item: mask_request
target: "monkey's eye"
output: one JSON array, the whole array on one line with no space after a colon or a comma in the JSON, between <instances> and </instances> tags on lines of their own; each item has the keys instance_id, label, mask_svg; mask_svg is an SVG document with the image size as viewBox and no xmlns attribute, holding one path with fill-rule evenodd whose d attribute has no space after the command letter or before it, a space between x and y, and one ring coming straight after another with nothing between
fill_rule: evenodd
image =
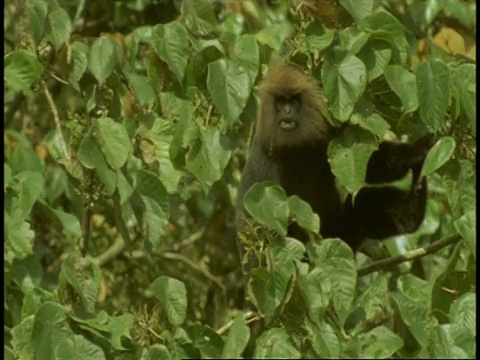
<instances>
[{"instance_id":1,"label":"monkey's eye","mask_svg":"<svg viewBox=\"0 0 480 360\"><path fill-rule=\"evenodd\" d=\"M300 109L301 102L299 97L295 96L297 97L292 98L290 101L291 106L295 109L297 110Z\"/></svg>"},{"instance_id":2,"label":"monkey's eye","mask_svg":"<svg viewBox=\"0 0 480 360\"><path fill-rule=\"evenodd\" d=\"M278 112L288 107L289 109L293 109L297 111L300 109L301 102L300 95L292 95L294 96L282 97L277 97L275 100L275 106Z\"/></svg>"}]
</instances>

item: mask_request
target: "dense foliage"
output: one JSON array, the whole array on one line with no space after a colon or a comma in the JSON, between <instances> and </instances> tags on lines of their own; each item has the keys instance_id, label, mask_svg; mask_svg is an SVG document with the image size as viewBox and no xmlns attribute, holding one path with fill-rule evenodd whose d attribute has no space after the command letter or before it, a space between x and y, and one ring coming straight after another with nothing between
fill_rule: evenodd
<instances>
[{"instance_id":1,"label":"dense foliage","mask_svg":"<svg viewBox=\"0 0 480 360\"><path fill-rule=\"evenodd\" d=\"M159 0L117 1L10 0L5 2L4 105L4 331L6 359L165 359L231 357L409 357L476 358L476 314L476 117L475 0L318 0L262 1ZM344 196L363 188L368 158L383 139L414 140L432 131L439 139L428 155L422 171L428 179L429 197L425 221L416 233L384 240L384 247L369 242L356 255L341 239L318 239L319 219L300 198L286 196L281 188L266 183L255 186L244 201L255 220L245 241L263 265L253 270L245 293L234 224L237 189L258 109L256 87L271 63L284 59L295 62L318 80L328 101L329 119L340 131L329 147L329 162ZM309 246L284 236L292 218L313 234Z\"/></svg>"}]
</instances>

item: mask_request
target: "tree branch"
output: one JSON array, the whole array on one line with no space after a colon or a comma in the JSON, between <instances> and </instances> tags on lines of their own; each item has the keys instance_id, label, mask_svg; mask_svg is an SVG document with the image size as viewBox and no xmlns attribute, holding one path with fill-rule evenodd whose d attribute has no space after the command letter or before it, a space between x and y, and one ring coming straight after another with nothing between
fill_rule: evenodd
<instances>
[{"instance_id":1,"label":"tree branch","mask_svg":"<svg viewBox=\"0 0 480 360\"><path fill-rule=\"evenodd\" d=\"M458 233L435 242L427 247L419 248L401 255L385 259L380 260L373 263L358 270L357 277L363 276L382 270L396 266L403 262L410 261L427 255L435 252L448 245L456 243L462 239L462 238Z\"/></svg>"}]
</instances>

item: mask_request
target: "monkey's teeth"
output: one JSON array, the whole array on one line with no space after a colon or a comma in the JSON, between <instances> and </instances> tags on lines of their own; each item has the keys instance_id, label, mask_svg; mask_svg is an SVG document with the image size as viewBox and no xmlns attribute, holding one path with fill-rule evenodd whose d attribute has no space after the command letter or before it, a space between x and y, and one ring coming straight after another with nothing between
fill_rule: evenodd
<instances>
[{"instance_id":1,"label":"monkey's teeth","mask_svg":"<svg viewBox=\"0 0 480 360\"><path fill-rule=\"evenodd\" d=\"M297 124L295 121L285 120L281 120L280 123L280 128L284 130L291 130L295 128L296 128Z\"/></svg>"}]
</instances>

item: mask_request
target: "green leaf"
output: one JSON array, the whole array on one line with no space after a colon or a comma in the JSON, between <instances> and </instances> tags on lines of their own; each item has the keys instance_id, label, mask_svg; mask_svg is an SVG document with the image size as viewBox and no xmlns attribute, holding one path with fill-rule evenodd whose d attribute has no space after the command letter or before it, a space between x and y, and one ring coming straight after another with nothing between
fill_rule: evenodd
<instances>
[{"instance_id":1,"label":"green leaf","mask_svg":"<svg viewBox=\"0 0 480 360\"><path fill-rule=\"evenodd\" d=\"M174 125L172 125L173 131L173 137L170 144L169 152L170 160L175 163L175 161L179 155L183 153L183 147L186 142L185 135L187 129L191 128L193 123L193 106L191 100L180 99L170 92L164 92L160 94L160 99L163 112L165 119L174 119Z\"/></svg>"},{"instance_id":2,"label":"green leaf","mask_svg":"<svg viewBox=\"0 0 480 360\"><path fill-rule=\"evenodd\" d=\"M254 358L283 358L298 359L302 357L300 351L293 346L285 329L281 328L272 328L263 333L258 339L255 347Z\"/></svg>"},{"instance_id":3,"label":"green leaf","mask_svg":"<svg viewBox=\"0 0 480 360\"><path fill-rule=\"evenodd\" d=\"M324 321L319 321L317 325L307 319L305 323L307 332L309 333L311 340L313 349L314 349L317 356L321 358L340 358L341 350L340 342L337 334L334 329L331 325Z\"/></svg>"},{"instance_id":4,"label":"green leaf","mask_svg":"<svg viewBox=\"0 0 480 360\"><path fill-rule=\"evenodd\" d=\"M456 87L459 92L459 96L462 107L470 121L470 125L472 129L472 135L476 135L476 64L463 64L452 71L452 84Z\"/></svg>"},{"instance_id":5,"label":"green leaf","mask_svg":"<svg viewBox=\"0 0 480 360\"><path fill-rule=\"evenodd\" d=\"M359 335L357 340L362 348L362 355L358 354L363 358L372 358L376 359L381 358L391 358L399 350L404 346L404 342L401 337L398 336L385 326L378 326L368 333Z\"/></svg>"},{"instance_id":6,"label":"green leaf","mask_svg":"<svg viewBox=\"0 0 480 360\"><path fill-rule=\"evenodd\" d=\"M4 71L4 77L6 85L14 91L30 92L30 87L38 81L43 72L43 66L34 55L24 50L16 51L10 53L5 56Z\"/></svg>"},{"instance_id":7,"label":"green leaf","mask_svg":"<svg viewBox=\"0 0 480 360\"><path fill-rule=\"evenodd\" d=\"M389 85L395 93L400 99L402 103L404 113L409 113L414 111L419 107L419 102L417 94L416 77L415 75L399 65L388 65L385 70L385 77Z\"/></svg>"},{"instance_id":8,"label":"green leaf","mask_svg":"<svg viewBox=\"0 0 480 360\"><path fill-rule=\"evenodd\" d=\"M83 307L90 312L94 312L100 286L101 276L101 272L98 266L91 261L81 260L74 256L69 256L62 264L62 274L64 275L68 282L75 290L82 302Z\"/></svg>"},{"instance_id":9,"label":"green leaf","mask_svg":"<svg viewBox=\"0 0 480 360\"><path fill-rule=\"evenodd\" d=\"M162 237L165 233L168 222L168 212L163 208L157 202L150 198L142 196L142 200L145 206L143 221L145 227L146 235L146 239L153 250L154 249L158 249Z\"/></svg>"},{"instance_id":10,"label":"green leaf","mask_svg":"<svg viewBox=\"0 0 480 360\"><path fill-rule=\"evenodd\" d=\"M48 10L48 3L43 0L27 0L25 3L25 8L27 12L28 19L32 36L35 43L38 46L42 38L44 33L47 16Z\"/></svg>"},{"instance_id":11,"label":"green leaf","mask_svg":"<svg viewBox=\"0 0 480 360\"><path fill-rule=\"evenodd\" d=\"M32 147L29 141L23 134L11 131L6 130L5 133L10 137L14 139L20 145L15 148L10 156L9 163L13 174L26 170L37 171L41 173L45 172L44 167L40 159L35 151Z\"/></svg>"},{"instance_id":12,"label":"green leaf","mask_svg":"<svg viewBox=\"0 0 480 360\"><path fill-rule=\"evenodd\" d=\"M288 290L289 282L293 274L293 267L286 264L275 264L274 268L268 272L265 268L256 268L251 271L251 278L248 284L247 290L251 301L264 316L265 321L267 325L271 322L276 310L282 303Z\"/></svg>"},{"instance_id":13,"label":"green leaf","mask_svg":"<svg viewBox=\"0 0 480 360\"><path fill-rule=\"evenodd\" d=\"M238 66L232 61L224 59L220 59L208 64L207 88L215 106L225 118L228 124L230 125L237 120L246 104L252 88L253 78L246 73L244 68Z\"/></svg>"},{"instance_id":14,"label":"green leaf","mask_svg":"<svg viewBox=\"0 0 480 360\"><path fill-rule=\"evenodd\" d=\"M456 324L470 332L472 336L476 335L476 293L469 292L464 294L457 300L452 304L450 311L450 318L452 323Z\"/></svg>"},{"instance_id":15,"label":"green leaf","mask_svg":"<svg viewBox=\"0 0 480 360\"><path fill-rule=\"evenodd\" d=\"M154 294L164 308L166 312L168 320L172 325L176 326L180 325L185 321L187 306L187 297L185 285L180 280L165 276L160 276L151 285L150 289Z\"/></svg>"},{"instance_id":16,"label":"green leaf","mask_svg":"<svg viewBox=\"0 0 480 360\"><path fill-rule=\"evenodd\" d=\"M357 284L357 288L360 294L355 300L355 307L361 310L364 315L364 319L374 319L384 315L385 313L385 295L388 291L389 282L391 278L391 275L387 273L383 273L376 276L372 276L372 279L365 277L358 278ZM357 261L358 268L368 264L359 265Z\"/></svg>"},{"instance_id":17,"label":"green leaf","mask_svg":"<svg viewBox=\"0 0 480 360\"><path fill-rule=\"evenodd\" d=\"M259 65L259 48L254 36L246 34L237 38L234 45L232 59L234 59L235 66L241 69L248 75L249 81L248 85L249 87L249 91L250 93L258 73Z\"/></svg>"},{"instance_id":18,"label":"green leaf","mask_svg":"<svg viewBox=\"0 0 480 360\"><path fill-rule=\"evenodd\" d=\"M476 210L470 210L459 218L455 220L453 224L455 228L463 238L470 250L474 258L476 258Z\"/></svg>"},{"instance_id":19,"label":"green leaf","mask_svg":"<svg viewBox=\"0 0 480 360\"><path fill-rule=\"evenodd\" d=\"M318 245L313 245L309 250L310 259L314 262L316 266L324 271L330 279L336 279L331 282L332 290L332 299L335 310L339 318L340 323L343 325L351 309L354 296L357 278L357 271L352 249L345 243L337 239L325 239Z\"/></svg>"},{"instance_id":20,"label":"green leaf","mask_svg":"<svg viewBox=\"0 0 480 360\"><path fill-rule=\"evenodd\" d=\"M221 358L240 358L246 346L247 346L250 335L250 330L246 323L245 319L243 314L239 314L236 318L233 323L232 327L230 328L228 336L224 346Z\"/></svg>"},{"instance_id":21,"label":"green leaf","mask_svg":"<svg viewBox=\"0 0 480 360\"><path fill-rule=\"evenodd\" d=\"M116 46L114 41L107 36L101 36L93 42L90 50L89 57L89 69L92 74L100 84L104 82L113 72L117 64L117 51Z\"/></svg>"},{"instance_id":22,"label":"green leaf","mask_svg":"<svg viewBox=\"0 0 480 360\"><path fill-rule=\"evenodd\" d=\"M245 195L243 200L245 208L258 222L275 230L284 236L287 234L287 230L288 212L289 210L287 197L282 188L275 184L268 182L254 184Z\"/></svg>"},{"instance_id":23,"label":"green leaf","mask_svg":"<svg viewBox=\"0 0 480 360\"><path fill-rule=\"evenodd\" d=\"M448 106L449 100L450 83L449 78L449 69L440 59L431 59L421 63L416 70L417 84L419 104L419 112L422 120L427 127L432 131L438 131L443 125Z\"/></svg>"},{"instance_id":24,"label":"green leaf","mask_svg":"<svg viewBox=\"0 0 480 360\"><path fill-rule=\"evenodd\" d=\"M61 341L65 341L67 339L73 339L74 335L68 326L66 313L61 305L51 302L47 302L39 308L35 316L32 332L32 340L34 347L36 356L40 359L55 359L55 349Z\"/></svg>"},{"instance_id":25,"label":"green leaf","mask_svg":"<svg viewBox=\"0 0 480 360\"><path fill-rule=\"evenodd\" d=\"M143 349L142 355L140 359L141 360L155 360L160 359L167 360L171 360L171 356L168 350L164 345L156 344L147 349Z\"/></svg>"},{"instance_id":26,"label":"green leaf","mask_svg":"<svg viewBox=\"0 0 480 360\"><path fill-rule=\"evenodd\" d=\"M382 40L377 40L373 39L366 44L360 51L357 55L359 59L365 63L367 71L368 78L368 82L370 82L382 75L391 59L392 55L392 51L388 43Z\"/></svg>"},{"instance_id":27,"label":"green leaf","mask_svg":"<svg viewBox=\"0 0 480 360\"><path fill-rule=\"evenodd\" d=\"M16 355L18 358L28 360L34 360L33 353L34 355L34 345L33 340L31 336L34 320L34 316L30 315L21 319L21 322L16 325L12 328L12 338L11 342Z\"/></svg>"},{"instance_id":28,"label":"green leaf","mask_svg":"<svg viewBox=\"0 0 480 360\"><path fill-rule=\"evenodd\" d=\"M41 173L26 170L19 173L15 176L17 182L18 194L19 205L21 209L21 219L26 219L30 212L34 204L43 193L44 191L44 179Z\"/></svg>"},{"instance_id":29,"label":"green leaf","mask_svg":"<svg viewBox=\"0 0 480 360\"><path fill-rule=\"evenodd\" d=\"M340 4L347 10L356 22L359 22L371 13L376 5L376 0L364 0L360 1L356 0L339 0Z\"/></svg>"},{"instance_id":30,"label":"green leaf","mask_svg":"<svg viewBox=\"0 0 480 360\"><path fill-rule=\"evenodd\" d=\"M309 23L309 24L305 30L305 35L306 37L305 41L307 49L311 52L316 51L322 51L328 47L333 41L334 37L334 32L326 27L321 23L317 21L314 21Z\"/></svg>"},{"instance_id":31,"label":"green leaf","mask_svg":"<svg viewBox=\"0 0 480 360\"><path fill-rule=\"evenodd\" d=\"M168 206L168 195L164 185L163 184L156 175L147 171L141 170L137 172L137 190L143 195L153 200L161 206L168 213L169 204Z\"/></svg>"},{"instance_id":32,"label":"green leaf","mask_svg":"<svg viewBox=\"0 0 480 360\"><path fill-rule=\"evenodd\" d=\"M423 347L427 346L428 340L428 331L432 328L435 323L431 310L431 291L432 287L425 281L410 275L400 277L399 291L392 293L393 298L399 310L403 321L419 344Z\"/></svg>"},{"instance_id":33,"label":"green leaf","mask_svg":"<svg viewBox=\"0 0 480 360\"><path fill-rule=\"evenodd\" d=\"M449 136L445 136L438 140L435 144L429 151L425 159L421 172L421 176L427 175L434 172L442 166L448 161L449 161L453 154L456 146L456 142L454 138Z\"/></svg>"},{"instance_id":34,"label":"green leaf","mask_svg":"<svg viewBox=\"0 0 480 360\"><path fill-rule=\"evenodd\" d=\"M288 202L289 210L290 214L299 225L301 227L312 232L318 233L320 229L320 219L318 215L314 213L310 205L299 197L295 195L288 198Z\"/></svg>"},{"instance_id":35,"label":"green leaf","mask_svg":"<svg viewBox=\"0 0 480 360\"><path fill-rule=\"evenodd\" d=\"M83 76L88 67L89 57L89 49L87 45L79 41L75 41L71 46L71 52L73 67L69 75L69 81L76 90L80 92L80 87L78 83Z\"/></svg>"},{"instance_id":36,"label":"green leaf","mask_svg":"<svg viewBox=\"0 0 480 360\"><path fill-rule=\"evenodd\" d=\"M375 113L365 116L363 113L355 112L352 116L350 120L351 124L360 126L362 128L372 133L378 137L378 138L383 139L384 136L390 128L390 126L387 121L382 118L379 114Z\"/></svg>"},{"instance_id":37,"label":"green leaf","mask_svg":"<svg viewBox=\"0 0 480 360\"><path fill-rule=\"evenodd\" d=\"M152 46L157 55L166 63L169 68L175 75L179 83L181 83L184 76L188 60L190 55L188 49L188 34L184 27L177 21L172 21L172 22L155 26L153 30L153 35L151 43Z\"/></svg>"},{"instance_id":38,"label":"green leaf","mask_svg":"<svg viewBox=\"0 0 480 360\"><path fill-rule=\"evenodd\" d=\"M96 119L95 126L94 136L104 155L109 165L114 169L122 167L125 163L129 155L132 151L132 147L129 136L125 128L122 124L116 122L110 118L106 117L104 118Z\"/></svg>"},{"instance_id":39,"label":"green leaf","mask_svg":"<svg viewBox=\"0 0 480 360\"><path fill-rule=\"evenodd\" d=\"M364 92L367 81L367 73L364 63L359 59L353 55L348 55L340 59L332 59L332 57L326 57L322 72L322 76L325 93L329 101L332 114L339 120L344 122L348 120L353 111L355 105Z\"/></svg>"},{"instance_id":40,"label":"green leaf","mask_svg":"<svg viewBox=\"0 0 480 360\"><path fill-rule=\"evenodd\" d=\"M6 163L4 163L4 190L13 185L13 179L12 172L10 166Z\"/></svg>"},{"instance_id":41,"label":"green leaf","mask_svg":"<svg viewBox=\"0 0 480 360\"><path fill-rule=\"evenodd\" d=\"M215 14L214 5L210 0L184 0L182 3L182 13L186 27L195 35L202 36L210 34L219 23Z\"/></svg>"},{"instance_id":42,"label":"green leaf","mask_svg":"<svg viewBox=\"0 0 480 360\"><path fill-rule=\"evenodd\" d=\"M287 270L291 269L293 271L294 262L302 259L305 253L305 247L302 242L296 239L290 237L286 237L283 239L277 239L268 244L268 249L270 255L271 253L271 258L276 265L286 269Z\"/></svg>"},{"instance_id":43,"label":"green leaf","mask_svg":"<svg viewBox=\"0 0 480 360\"><path fill-rule=\"evenodd\" d=\"M158 248L160 239L165 232L169 214L169 200L167 191L164 185L156 175L150 172L141 170L137 172L137 189L142 195L142 199L145 205L144 217L148 241L154 249Z\"/></svg>"},{"instance_id":44,"label":"green leaf","mask_svg":"<svg viewBox=\"0 0 480 360\"><path fill-rule=\"evenodd\" d=\"M218 180L222 177L225 168L230 160L232 147L228 137L220 133L218 129L214 127L206 127L199 129L195 127L191 130L189 144L189 149L186 155L186 169L195 175L197 179L207 184L212 183Z\"/></svg>"},{"instance_id":45,"label":"green leaf","mask_svg":"<svg viewBox=\"0 0 480 360\"><path fill-rule=\"evenodd\" d=\"M108 165L100 147L93 137L89 135L87 135L80 144L78 154L79 161L88 169L95 169L104 186L105 193L111 195L115 191L117 184L117 177L115 172Z\"/></svg>"},{"instance_id":46,"label":"green leaf","mask_svg":"<svg viewBox=\"0 0 480 360\"><path fill-rule=\"evenodd\" d=\"M256 39L259 43L267 45L274 50L279 51L283 45L285 41L290 35L292 32L292 27L290 23L286 22L282 22L280 23L276 23L269 26L265 27L259 31L255 35Z\"/></svg>"},{"instance_id":47,"label":"green leaf","mask_svg":"<svg viewBox=\"0 0 480 360\"><path fill-rule=\"evenodd\" d=\"M78 153L77 155L78 159L85 168L89 169L93 169L106 163L104 156L99 146L92 135L86 135L82 141L79 146Z\"/></svg>"},{"instance_id":48,"label":"green leaf","mask_svg":"<svg viewBox=\"0 0 480 360\"><path fill-rule=\"evenodd\" d=\"M356 55L366 45L370 38L371 34L360 29L356 27L349 27L339 32L339 42L340 46L333 50L338 52L341 48L343 50L339 52L341 54L345 49L349 55Z\"/></svg>"},{"instance_id":49,"label":"green leaf","mask_svg":"<svg viewBox=\"0 0 480 360\"><path fill-rule=\"evenodd\" d=\"M455 324L443 324L435 327L430 333L428 345L424 347L418 356L422 358L438 358L459 359L476 358L476 345L475 336L471 336L467 330Z\"/></svg>"},{"instance_id":50,"label":"green leaf","mask_svg":"<svg viewBox=\"0 0 480 360\"><path fill-rule=\"evenodd\" d=\"M111 331L111 341L112 347L116 350L127 350L122 344L122 337L132 340L130 334L135 320L132 314L127 313L119 316L111 316L109 319L109 324Z\"/></svg>"},{"instance_id":51,"label":"green leaf","mask_svg":"<svg viewBox=\"0 0 480 360\"><path fill-rule=\"evenodd\" d=\"M150 85L147 77L135 74L128 74L128 80L134 92L136 97L141 105L143 106L154 101L155 99L155 93L153 89Z\"/></svg>"},{"instance_id":52,"label":"green leaf","mask_svg":"<svg viewBox=\"0 0 480 360\"><path fill-rule=\"evenodd\" d=\"M31 229L30 224L22 220L19 206L10 214L4 211L4 223L5 227L4 234L5 239L4 242L4 260L8 263L12 263L14 259L22 259L33 253L32 252L33 240L35 234Z\"/></svg>"},{"instance_id":53,"label":"green leaf","mask_svg":"<svg viewBox=\"0 0 480 360\"><path fill-rule=\"evenodd\" d=\"M188 335L191 340L194 347L200 351L202 359L218 359L222 357L222 351L225 343L222 337L213 330L209 325L203 324L199 322L194 322L188 329Z\"/></svg>"},{"instance_id":54,"label":"green leaf","mask_svg":"<svg viewBox=\"0 0 480 360\"><path fill-rule=\"evenodd\" d=\"M307 307L310 321L316 324L324 313L328 306L332 297L332 287L331 280L328 276L328 274L324 269L316 267L314 268L308 273L308 268L303 266L301 263L297 262L298 274L297 281Z\"/></svg>"},{"instance_id":55,"label":"green leaf","mask_svg":"<svg viewBox=\"0 0 480 360\"><path fill-rule=\"evenodd\" d=\"M61 209L55 209L51 207L43 201L40 201L38 204L46 216L50 217L58 226L65 233L75 237L81 237L82 233L79 221L77 217L72 214L65 212Z\"/></svg>"},{"instance_id":56,"label":"green leaf","mask_svg":"<svg viewBox=\"0 0 480 360\"><path fill-rule=\"evenodd\" d=\"M82 335L73 335L72 337L64 339L58 339L58 344L55 348L55 355L54 360L69 360L73 359L80 360L106 360L105 354L102 348L94 343L88 340Z\"/></svg>"},{"instance_id":57,"label":"green leaf","mask_svg":"<svg viewBox=\"0 0 480 360\"><path fill-rule=\"evenodd\" d=\"M371 34L372 38L384 40L388 42L394 51L394 57L397 62L403 65L406 64L409 52L409 45L405 37L405 27L399 20L390 13L380 7L379 9L372 14L364 18L359 24L359 28Z\"/></svg>"},{"instance_id":58,"label":"green leaf","mask_svg":"<svg viewBox=\"0 0 480 360\"><path fill-rule=\"evenodd\" d=\"M222 358L222 352L224 345L224 341L220 335L208 325L199 322L195 322L187 331L194 347L199 350L201 354L201 358Z\"/></svg>"},{"instance_id":59,"label":"green leaf","mask_svg":"<svg viewBox=\"0 0 480 360\"><path fill-rule=\"evenodd\" d=\"M50 11L48 15L48 23L50 32L49 37L54 47L57 51L67 42L73 29L73 26L70 18L67 12L63 8L59 6L55 6L54 10Z\"/></svg>"},{"instance_id":60,"label":"green leaf","mask_svg":"<svg viewBox=\"0 0 480 360\"><path fill-rule=\"evenodd\" d=\"M459 160L460 168L460 174L458 178L459 183L457 185L459 188L459 196L461 204L463 209L463 213L469 213L471 212L476 213L476 182L477 184L476 175L476 165L474 162L465 160ZM476 227L472 228L476 230Z\"/></svg>"},{"instance_id":61,"label":"green leaf","mask_svg":"<svg viewBox=\"0 0 480 360\"><path fill-rule=\"evenodd\" d=\"M328 148L328 156L332 171L341 184L345 186L349 192L354 194L360 190L365 184L365 178L368 162L371 154L375 151L376 147L372 144L360 143L354 143L353 145L349 146L340 138L331 141Z\"/></svg>"},{"instance_id":62,"label":"green leaf","mask_svg":"<svg viewBox=\"0 0 480 360\"><path fill-rule=\"evenodd\" d=\"M137 118L141 124L141 122L153 122L150 131L146 134L144 136L153 142L155 150L155 154L154 156L159 165L160 178L169 193L175 193L178 189L178 185L184 171L177 170L170 158L170 149L172 149L173 139L172 134L176 133L180 124L162 118L152 117L150 114L145 116L138 116ZM183 143L183 138L179 140ZM177 129L173 128L177 125ZM190 101L185 103L190 104Z\"/></svg>"}]
</instances>

